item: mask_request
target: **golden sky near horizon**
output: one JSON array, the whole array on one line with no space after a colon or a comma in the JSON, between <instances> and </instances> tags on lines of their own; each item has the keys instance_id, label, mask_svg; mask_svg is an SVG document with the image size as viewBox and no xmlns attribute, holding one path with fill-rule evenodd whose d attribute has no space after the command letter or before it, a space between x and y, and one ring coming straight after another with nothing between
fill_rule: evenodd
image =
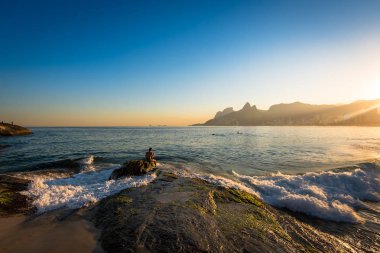
<instances>
[{"instance_id":1,"label":"golden sky near horizon","mask_svg":"<svg viewBox=\"0 0 380 253\"><path fill-rule=\"evenodd\" d=\"M14 35L14 43L6 44L10 52L6 61L0 61L0 120L27 126L139 126L158 125L181 126L202 123L214 117L215 113L229 107L239 111L247 101L261 109L268 109L272 104L299 102L311 104L327 104L350 103L357 100L380 98L380 21L376 5L343 6L335 2L337 9L347 8L347 13L338 13L333 9L328 9L322 4L315 15L308 15L299 5L290 8L290 12L276 11L268 4L266 11L279 19L268 19L259 12L256 17L245 11L247 7L243 2L241 8L233 9L227 8L220 13L220 19L212 19L207 13L196 27L191 22L199 17L191 14L191 20L173 16L170 22L161 24L161 31L153 39L143 32L136 42L129 40L134 32L122 34L122 38L111 37L120 34L118 29L109 34L109 29L93 31L89 38L80 36L99 20L89 17L89 22L80 23L56 31L49 37L47 33L51 28L44 18L36 21L46 37L37 35L21 22L19 28L31 33L21 40ZM76 36L67 37L69 43L56 38L65 33L81 26ZM135 23L125 19L123 24L112 23L113 19L109 17L103 21L110 21L110 28L121 24L120 30ZM182 23L188 30L179 25L172 27L172 33L165 29L174 21ZM304 15L303 20L291 15L299 7L299 15ZM153 34L156 30L156 20L147 29ZM71 13L72 8L67 8L67 14ZM259 11L254 6L250 11ZM105 39L107 43L102 43L100 39ZM109 14L113 18L113 9ZM15 27L8 27L11 32ZM271 25L267 27L256 24Z\"/></svg>"}]
</instances>

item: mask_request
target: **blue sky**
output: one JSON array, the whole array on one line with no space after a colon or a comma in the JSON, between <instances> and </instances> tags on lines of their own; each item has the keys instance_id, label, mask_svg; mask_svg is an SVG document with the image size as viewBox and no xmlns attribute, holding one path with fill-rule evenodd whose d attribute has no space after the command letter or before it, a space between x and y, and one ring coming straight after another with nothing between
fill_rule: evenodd
<instances>
[{"instance_id":1,"label":"blue sky","mask_svg":"<svg viewBox=\"0 0 380 253\"><path fill-rule=\"evenodd\" d=\"M268 1L10 1L3 3L0 13L0 120L13 121L26 125L147 125L151 124L182 125L201 122L213 116L215 112L229 106L239 109L247 100L264 110L274 103L301 101L309 103L331 103L350 102L357 99L380 98L380 1Z\"/></svg>"}]
</instances>

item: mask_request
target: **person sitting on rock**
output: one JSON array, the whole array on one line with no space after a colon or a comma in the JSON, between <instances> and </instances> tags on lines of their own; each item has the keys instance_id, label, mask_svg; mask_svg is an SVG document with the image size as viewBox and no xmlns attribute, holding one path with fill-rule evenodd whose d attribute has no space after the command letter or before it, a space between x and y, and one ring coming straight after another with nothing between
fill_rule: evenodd
<instances>
[{"instance_id":1,"label":"person sitting on rock","mask_svg":"<svg viewBox=\"0 0 380 253\"><path fill-rule=\"evenodd\" d=\"M155 155L151 147L150 147L148 151L148 153L147 151L145 157L148 162L156 162L156 160L154 158Z\"/></svg>"}]
</instances>

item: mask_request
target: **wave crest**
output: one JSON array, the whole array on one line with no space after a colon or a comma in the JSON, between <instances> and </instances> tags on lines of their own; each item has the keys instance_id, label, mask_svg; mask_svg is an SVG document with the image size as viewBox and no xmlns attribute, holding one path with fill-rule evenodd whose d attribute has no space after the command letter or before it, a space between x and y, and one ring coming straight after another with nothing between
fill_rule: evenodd
<instances>
[{"instance_id":1,"label":"wave crest","mask_svg":"<svg viewBox=\"0 0 380 253\"><path fill-rule=\"evenodd\" d=\"M363 201L380 202L380 170L376 164L364 164L354 167L321 172L312 172L299 175L289 175L280 173L280 172L266 176L254 176L240 175L232 170L233 178L229 178L208 174L193 172L191 168L186 169L169 164L164 164L161 168L182 176L199 178L219 186L238 189L257 195L264 201L273 206L287 209L323 219L342 222L355 223L359 223L365 221L357 212L358 208L371 209Z\"/></svg>"},{"instance_id":2,"label":"wave crest","mask_svg":"<svg viewBox=\"0 0 380 253\"><path fill-rule=\"evenodd\" d=\"M81 160L80 163L83 171L95 171L96 169L95 165L94 167L94 163L95 157L93 155L89 155L89 156Z\"/></svg>"},{"instance_id":3,"label":"wave crest","mask_svg":"<svg viewBox=\"0 0 380 253\"><path fill-rule=\"evenodd\" d=\"M246 176L233 172L234 175L247 186L255 190L263 200L272 205L277 207L286 208L293 211L300 212L316 217L329 220L356 223L364 221L355 210L357 208L368 208L364 201L380 201L380 169L365 167L359 168L344 169L322 172L318 173L312 172L301 175L286 175L281 173L273 174L269 176Z\"/></svg>"},{"instance_id":4,"label":"wave crest","mask_svg":"<svg viewBox=\"0 0 380 253\"><path fill-rule=\"evenodd\" d=\"M109 177L114 169L119 166L113 166L115 167L99 171L92 171L84 173L80 173L68 178L48 179L43 177L35 178L29 186L29 190L23 193L33 198L33 205L37 207L37 212L40 213L64 207L71 208L79 208L100 200L106 197L117 193L122 190L127 188L138 187L146 185L153 181L156 177L155 173L142 176L132 177L128 177L117 180L108 180Z\"/></svg>"}]
</instances>

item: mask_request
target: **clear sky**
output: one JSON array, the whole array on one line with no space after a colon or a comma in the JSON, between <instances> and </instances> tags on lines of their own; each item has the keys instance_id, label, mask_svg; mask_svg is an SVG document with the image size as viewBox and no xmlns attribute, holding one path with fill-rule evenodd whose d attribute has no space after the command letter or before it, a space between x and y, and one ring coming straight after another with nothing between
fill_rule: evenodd
<instances>
[{"instance_id":1,"label":"clear sky","mask_svg":"<svg viewBox=\"0 0 380 253\"><path fill-rule=\"evenodd\" d=\"M2 2L0 9L0 120L9 121L28 126L61 126L184 125L202 122L214 116L216 111L232 106L239 110L247 101L261 109L267 109L271 104L299 101L318 104L345 103L360 99L380 98L380 1L359 0L241 1L185 1L95 1L68 0L28 1L9 0Z\"/></svg>"}]
</instances>

